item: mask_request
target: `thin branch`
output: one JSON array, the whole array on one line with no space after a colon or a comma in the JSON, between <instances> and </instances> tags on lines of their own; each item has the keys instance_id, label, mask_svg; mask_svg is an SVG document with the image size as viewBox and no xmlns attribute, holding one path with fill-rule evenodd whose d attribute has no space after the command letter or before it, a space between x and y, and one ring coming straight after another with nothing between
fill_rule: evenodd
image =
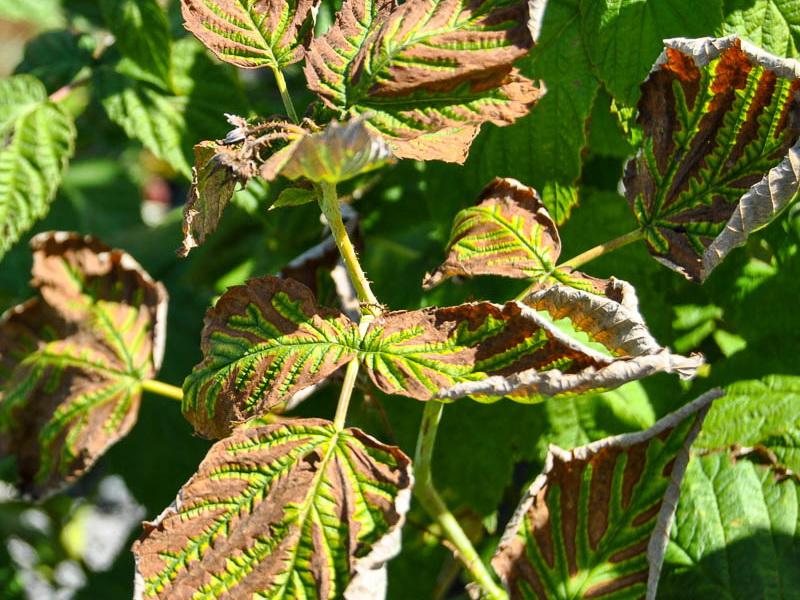
<instances>
[{"instance_id":1,"label":"thin branch","mask_svg":"<svg viewBox=\"0 0 800 600\"><path fill-rule=\"evenodd\" d=\"M63 86L48 96L51 102L57 103L64 100L67 97L75 90L85 86L91 82L91 75L89 75Z\"/></svg>"}]
</instances>

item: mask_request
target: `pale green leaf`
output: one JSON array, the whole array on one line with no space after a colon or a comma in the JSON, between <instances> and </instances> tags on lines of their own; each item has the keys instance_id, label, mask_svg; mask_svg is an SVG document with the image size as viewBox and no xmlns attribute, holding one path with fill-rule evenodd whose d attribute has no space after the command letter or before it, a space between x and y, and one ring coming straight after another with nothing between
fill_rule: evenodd
<instances>
[{"instance_id":1,"label":"pale green leaf","mask_svg":"<svg viewBox=\"0 0 800 600\"><path fill-rule=\"evenodd\" d=\"M725 20L721 27L721 34L736 34L774 54L790 57L796 57L800 48L800 4L794 0L724 0Z\"/></svg>"}]
</instances>

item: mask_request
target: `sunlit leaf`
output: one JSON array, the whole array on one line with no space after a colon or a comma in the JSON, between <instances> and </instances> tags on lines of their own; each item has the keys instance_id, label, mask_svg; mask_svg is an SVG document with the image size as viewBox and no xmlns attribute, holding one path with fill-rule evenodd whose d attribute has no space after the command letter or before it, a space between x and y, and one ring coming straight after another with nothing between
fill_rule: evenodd
<instances>
[{"instance_id":1,"label":"sunlit leaf","mask_svg":"<svg viewBox=\"0 0 800 600\"><path fill-rule=\"evenodd\" d=\"M767 51L780 56L796 57L800 48L800 7L792 0L724 0L725 21L722 28L725 34L738 34Z\"/></svg>"},{"instance_id":2,"label":"sunlit leaf","mask_svg":"<svg viewBox=\"0 0 800 600\"><path fill-rule=\"evenodd\" d=\"M207 314L201 346L205 357L184 382L183 412L199 433L209 437L225 437L236 423L280 408L292 395L324 379L354 357L358 347L358 330L355 324L339 311L319 307L309 289L295 281L266 277L229 289Z\"/></svg>"},{"instance_id":3,"label":"sunlit leaf","mask_svg":"<svg viewBox=\"0 0 800 600\"><path fill-rule=\"evenodd\" d=\"M246 68L270 67L280 69L301 59L303 55L303 45L308 42L312 32L317 0L182 0L181 4L185 27L222 60Z\"/></svg>"},{"instance_id":4,"label":"sunlit leaf","mask_svg":"<svg viewBox=\"0 0 800 600\"><path fill-rule=\"evenodd\" d=\"M795 145L800 135L800 106L797 99L800 69L795 62L773 57L744 41L732 38L667 41L667 48L644 85L638 119L645 132L644 146L639 156L628 164L625 178L626 194L654 257L694 280L703 281L735 246L744 244L749 234L770 222L796 194L800 185L800 149Z\"/></svg>"},{"instance_id":5,"label":"sunlit leaf","mask_svg":"<svg viewBox=\"0 0 800 600\"><path fill-rule=\"evenodd\" d=\"M329 599L383 597L378 588L358 597L350 594L356 576L379 566L399 551L399 534L410 499L411 476L409 459L397 448L386 446L354 428L338 432L328 420L306 419L277 424L258 423L236 429L231 437L214 444L194 476L184 485L174 503L149 525L142 539L135 544L138 598L217 598L240 597Z\"/></svg>"},{"instance_id":6,"label":"sunlit leaf","mask_svg":"<svg viewBox=\"0 0 800 600\"><path fill-rule=\"evenodd\" d=\"M551 445L544 471L531 485L508 526L492 562L513 599L524 598L556 599L579 598L654 598L680 485L689 457L689 449L717 392L711 392L659 421L648 430L606 439L569 451Z\"/></svg>"},{"instance_id":7,"label":"sunlit leaf","mask_svg":"<svg viewBox=\"0 0 800 600\"><path fill-rule=\"evenodd\" d=\"M163 357L166 293L128 254L108 248L93 239L59 232L36 236L32 242L34 254L33 283L42 295L9 311L0 322L0 454L16 456L21 489L38 497L80 477L110 446L127 433L136 421L141 395L141 380L154 376Z\"/></svg>"},{"instance_id":8,"label":"sunlit leaf","mask_svg":"<svg viewBox=\"0 0 800 600\"><path fill-rule=\"evenodd\" d=\"M411 0L399 6L390 1L347 0L330 30L310 45L305 72L310 88L319 94L327 106L344 116L365 115L370 126L386 137L397 157L422 158L420 150L424 148L426 159L462 160L478 126L485 121L506 126L525 114L543 91L513 68L514 61L526 54L532 44L527 3L514 0L485 0L475 3L459 1L443 3L432 0Z\"/></svg>"},{"instance_id":9,"label":"sunlit leaf","mask_svg":"<svg viewBox=\"0 0 800 600\"><path fill-rule=\"evenodd\" d=\"M561 245L558 228L535 190L513 179L496 179L483 190L476 206L462 210L456 215L447 248L447 259L436 271L425 278L422 287L429 289L454 276L494 275L522 279L530 279L544 287L559 283L602 294L609 285L608 281L593 278L568 268L557 268Z\"/></svg>"},{"instance_id":10,"label":"sunlit leaf","mask_svg":"<svg viewBox=\"0 0 800 600\"><path fill-rule=\"evenodd\" d=\"M73 151L76 135L74 120L63 107L50 101L41 82L29 75L19 75L0 81L0 137L3 141L0 151L0 257L39 219L46 215Z\"/></svg>"}]
</instances>

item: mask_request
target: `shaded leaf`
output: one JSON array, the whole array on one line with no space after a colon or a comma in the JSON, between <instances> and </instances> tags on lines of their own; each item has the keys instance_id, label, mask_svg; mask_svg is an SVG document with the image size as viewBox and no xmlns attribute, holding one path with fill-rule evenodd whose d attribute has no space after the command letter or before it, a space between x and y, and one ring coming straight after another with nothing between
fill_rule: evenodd
<instances>
[{"instance_id":1,"label":"shaded leaf","mask_svg":"<svg viewBox=\"0 0 800 600\"><path fill-rule=\"evenodd\" d=\"M800 486L796 478L783 478L770 466L722 452L704 456L692 456L683 482L658 593L659 598L684 599L689 589L693 597L732 600L758 598L781 600L793 598L800 587L800 508Z\"/></svg>"},{"instance_id":2,"label":"shaded leaf","mask_svg":"<svg viewBox=\"0 0 800 600\"><path fill-rule=\"evenodd\" d=\"M313 31L314 17L318 0L180 0L185 27L222 60L244 68L270 67L280 69L301 59L303 55L303 45L308 42Z\"/></svg>"},{"instance_id":3,"label":"shaded leaf","mask_svg":"<svg viewBox=\"0 0 800 600\"><path fill-rule=\"evenodd\" d=\"M638 120L645 132L644 146L638 157L627 164L625 179L626 194L653 255L661 262L695 280L702 282L732 249L743 244L751 232L769 223L794 196L800 186L800 148L795 146L800 134L800 106L795 95L800 88L798 64L771 56L744 41L731 37L719 39L671 40L642 89Z\"/></svg>"},{"instance_id":4,"label":"shaded leaf","mask_svg":"<svg viewBox=\"0 0 800 600\"><path fill-rule=\"evenodd\" d=\"M496 178L481 193L477 206L462 210L456 215L446 251L448 255L446 261L423 281L423 288L429 289L454 276L494 275L522 279L529 279L540 283L542 287L559 283L602 294L610 286L608 281L593 278L568 268L556 268L561 251L561 240L555 223L535 190L509 178Z\"/></svg>"},{"instance_id":5,"label":"shaded leaf","mask_svg":"<svg viewBox=\"0 0 800 600\"><path fill-rule=\"evenodd\" d=\"M171 40L167 15L156 0L100 0L101 7L106 25L114 35L116 46L128 62L128 70L133 69L132 74L140 78L151 78L169 88L170 84L170 70Z\"/></svg>"},{"instance_id":6,"label":"shaded leaf","mask_svg":"<svg viewBox=\"0 0 800 600\"><path fill-rule=\"evenodd\" d=\"M27 43L22 61L16 67L15 74L27 73L39 79L46 87L51 92L71 82L80 71L91 63L95 42L91 36L84 34L78 34L65 30L59 31L46 31Z\"/></svg>"},{"instance_id":7,"label":"shaded leaf","mask_svg":"<svg viewBox=\"0 0 800 600\"><path fill-rule=\"evenodd\" d=\"M727 388L725 397L716 403L709 415L703 431L695 443L695 448L707 450L723 449L737 445L745 447L763 447L774 453L776 460L796 473L800 473L800 377L774 376L761 381L737 382Z\"/></svg>"},{"instance_id":8,"label":"shaded leaf","mask_svg":"<svg viewBox=\"0 0 800 600\"><path fill-rule=\"evenodd\" d=\"M273 209L294 206L299 206L318 201L318 193L313 188L297 187L288 187L281 191L277 198L270 208Z\"/></svg>"},{"instance_id":9,"label":"shaded leaf","mask_svg":"<svg viewBox=\"0 0 800 600\"><path fill-rule=\"evenodd\" d=\"M19 75L0 81L0 136L4 140L0 150L0 260L13 243L39 219L46 215L73 151L76 135L74 120L63 107L50 101L41 82L29 75Z\"/></svg>"},{"instance_id":10,"label":"shaded leaf","mask_svg":"<svg viewBox=\"0 0 800 600\"><path fill-rule=\"evenodd\" d=\"M133 78L122 69L112 70L108 68L97 69L94 74L94 84L100 100L110 119L123 128L129 137L139 140L143 145L186 177L191 175L192 149L197 140L222 136L225 131L223 110L246 112L246 100L237 82L229 71L211 60L197 43L190 39L182 39L174 44L171 58L172 66L172 89L167 89L151 81Z\"/></svg>"},{"instance_id":11,"label":"shaded leaf","mask_svg":"<svg viewBox=\"0 0 800 600\"><path fill-rule=\"evenodd\" d=\"M232 436L213 445L198 471L180 491L174 504L147 526L143 538L135 544L138 598L210 598L235 597L350 598L355 574L375 569L399 551L399 534L409 502L412 479L409 459L397 448L384 445L356 429L337 431L330 422L318 419L303 419L280 424L255 423L235 430ZM380 597L380 592L373 588L365 597Z\"/></svg>"},{"instance_id":12,"label":"shaded leaf","mask_svg":"<svg viewBox=\"0 0 800 600\"><path fill-rule=\"evenodd\" d=\"M580 0L562 0L550 2L534 0L532 12L544 10L539 38L530 53L519 66L524 76L543 81L548 91L530 113L506 129L486 128L477 140L467 167L479 184L498 174L511 174L537 188L540 192L545 205L557 223L564 223L579 199L576 183L582 172L582 151L586 145L586 126L600 83L594 75L581 28Z\"/></svg>"},{"instance_id":13,"label":"shaded leaf","mask_svg":"<svg viewBox=\"0 0 800 600\"><path fill-rule=\"evenodd\" d=\"M528 112L530 105L540 97L542 90L512 67L514 61L525 55L532 44L527 3L513 0L483 0L474 4L459 0L443 3L432 0L412 0L399 6L390 1L347 0L330 30L310 45L305 72L310 88L319 94L326 105L345 116L365 115L369 125L386 137L397 157L419 157L423 147L427 159L457 160L466 155L465 149L449 147L455 142L466 145L474 135L473 129L485 122L507 125ZM457 135L452 139L443 131L457 129Z\"/></svg>"},{"instance_id":14,"label":"shaded leaf","mask_svg":"<svg viewBox=\"0 0 800 600\"><path fill-rule=\"evenodd\" d=\"M800 48L800 7L792 0L724 0L725 20L721 28L725 34L738 34L767 51L781 56L796 57Z\"/></svg>"},{"instance_id":15,"label":"shaded leaf","mask_svg":"<svg viewBox=\"0 0 800 600\"><path fill-rule=\"evenodd\" d=\"M7 312L0 325L0 454L17 456L21 489L38 497L78 478L113 444L126 434L136 421L141 394L141 380L154 377L163 356L167 293L128 254L110 249L94 239L58 232L38 235L31 241L34 254L33 282L41 295Z\"/></svg>"},{"instance_id":16,"label":"shaded leaf","mask_svg":"<svg viewBox=\"0 0 800 600\"><path fill-rule=\"evenodd\" d=\"M199 433L208 437L225 437L236 423L267 412L280 410L282 404L299 391L321 381L352 359L358 348L358 329L351 320L338 311L319 307L309 289L295 281L266 277L229 289L206 315L201 344L204 359L187 378L184 384L183 412Z\"/></svg>"},{"instance_id":17,"label":"shaded leaf","mask_svg":"<svg viewBox=\"0 0 800 600\"><path fill-rule=\"evenodd\" d=\"M648 430L606 439L569 451L551 445L543 473L531 485L508 526L492 562L513 598L654 598L680 485L689 457L689 447L697 434L712 401L720 393L710 392L659 421Z\"/></svg>"}]
</instances>

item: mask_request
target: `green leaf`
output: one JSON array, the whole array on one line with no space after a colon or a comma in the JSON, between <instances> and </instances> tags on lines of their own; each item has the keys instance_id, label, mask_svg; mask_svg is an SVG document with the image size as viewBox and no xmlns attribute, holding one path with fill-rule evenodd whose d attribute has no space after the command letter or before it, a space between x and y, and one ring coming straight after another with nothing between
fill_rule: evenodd
<instances>
[{"instance_id":1,"label":"green leaf","mask_svg":"<svg viewBox=\"0 0 800 600\"><path fill-rule=\"evenodd\" d=\"M101 0L101 7L106 25L115 37L115 45L128 62L128 72L138 78L146 79L152 76L155 82L170 88L170 72L171 38L166 14L156 0Z\"/></svg>"},{"instance_id":2,"label":"green leaf","mask_svg":"<svg viewBox=\"0 0 800 600\"><path fill-rule=\"evenodd\" d=\"M561 251L561 242L556 225L535 190L513 179L496 178L481 192L478 205L461 211L456 215L447 248L447 259L436 271L424 277L423 288L429 289L454 276L494 275L531 280L543 288L560 283L595 293L604 294L614 286L609 281L593 278L568 268L556 268Z\"/></svg>"},{"instance_id":3,"label":"green leaf","mask_svg":"<svg viewBox=\"0 0 800 600\"><path fill-rule=\"evenodd\" d=\"M705 426L695 445L697 449L715 450L737 445L745 447L763 446L773 452L779 462L795 472L800 472L800 377L774 376L761 381L738 382L728 387L724 398L718 401L708 416Z\"/></svg>"},{"instance_id":4,"label":"green leaf","mask_svg":"<svg viewBox=\"0 0 800 600\"><path fill-rule=\"evenodd\" d=\"M800 6L793 0L724 0L725 20L721 28L722 34L736 34L746 38L751 42L776 55L791 57L796 57L800 48Z\"/></svg>"},{"instance_id":5,"label":"green leaf","mask_svg":"<svg viewBox=\"0 0 800 600\"><path fill-rule=\"evenodd\" d=\"M270 208L270 210L278 208L302 205L318 201L318 193L313 189L298 187L288 187L281 191L276 200Z\"/></svg>"},{"instance_id":6,"label":"green leaf","mask_svg":"<svg viewBox=\"0 0 800 600\"><path fill-rule=\"evenodd\" d=\"M544 203L557 223L563 224L578 201L577 181L582 171L582 151L586 144L586 126L599 85L593 74L581 30L581 19L578 0L548 2L545 11L539 40L521 66L524 76L543 80L547 87L547 92L531 113L504 131L489 127L477 140L468 165L478 181L483 182L497 175L513 175L540 190Z\"/></svg>"},{"instance_id":7,"label":"green leaf","mask_svg":"<svg viewBox=\"0 0 800 600\"><path fill-rule=\"evenodd\" d=\"M41 30L63 26L65 20L60 0L0 0L0 18L10 21L18 21L31 24Z\"/></svg>"},{"instance_id":8,"label":"green leaf","mask_svg":"<svg viewBox=\"0 0 800 600\"><path fill-rule=\"evenodd\" d=\"M222 60L244 68L270 67L278 70L303 58L303 47L310 39L313 29L314 17L320 0L186 0L181 3L185 27Z\"/></svg>"},{"instance_id":9,"label":"green leaf","mask_svg":"<svg viewBox=\"0 0 800 600\"><path fill-rule=\"evenodd\" d=\"M725 452L702 456L693 456L683 482L658 597L668 599L685 599L690 589L692 597L701 598L786 600L796 597L800 584L800 488L796 478L781 478L770 465L761 465L746 458L737 459Z\"/></svg>"},{"instance_id":10,"label":"green leaf","mask_svg":"<svg viewBox=\"0 0 800 600\"><path fill-rule=\"evenodd\" d=\"M712 35L722 21L722 0L706 0L699 2L692 0L581 0L581 12L583 16L583 37L596 74L603 82L615 100L629 106L635 105L639 97L639 85L646 77L663 46L662 40L676 36L695 37Z\"/></svg>"},{"instance_id":11,"label":"green leaf","mask_svg":"<svg viewBox=\"0 0 800 600\"><path fill-rule=\"evenodd\" d=\"M305 71L310 89L319 94L326 105L339 113L340 117L364 115L369 125L386 137L397 157L462 162L478 126L486 121L505 126L528 112L530 105L540 97L541 90L511 67L514 61L525 55L532 44L527 3L516 0L482 0L474 4L462 0L445 4L430 0L415 0L396 6L389 0L347 0L327 34L313 41L308 52Z\"/></svg>"},{"instance_id":12,"label":"green leaf","mask_svg":"<svg viewBox=\"0 0 800 600\"><path fill-rule=\"evenodd\" d=\"M750 233L769 223L794 197L800 186L800 147L794 146L800 136L800 105L794 97L800 86L796 64L770 55L736 38L667 41L667 48L644 85L638 120L645 132L643 151L626 168L625 181L626 195L652 254L661 262L697 281L704 280L732 249L745 243Z\"/></svg>"},{"instance_id":13,"label":"green leaf","mask_svg":"<svg viewBox=\"0 0 800 600\"><path fill-rule=\"evenodd\" d=\"M318 419L301 419L279 424L252 423L212 446L195 475L181 489L174 504L147 526L144 537L134 545L137 567L136 575L144 598L222 598L226 597L301 598L372 598L384 596L376 587L363 589L366 577L399 551L399 534L410 499L411 476L410 461L399 449L382 444L356 429L337 430L330 422Z\"/></svg>"},{"instance_id":14,"label":"green leaf","mask_svg":"<svg viewBox=\"0 0 800 600\"><path fill-rule=\"evenodd\" d=\"M223 111L246 112L246 102L240 87L231 72L209 59L198 44L189 38L174 43L171 59L172 65L171 77L173 88L169 90L148 80L137 79L126 74L120 69L113 70L106 68L95 70L94 82L100 99L110 119L122 127L130 137L141 141L145 147L188 178L191 174L192 148L197 140L222 137L226 130Z\"/></svg>"},{"instance_id":15,"label":"green leaf","mask_svg":"<svg viewBox=\"0 0 800 600\"><path fill-rule=\"evenodd\" d=\"M42 83L30 75L19 75L0 81L0 135L4 140L0 153L0 259L15 241L39 219L46 215L74 149L76 133L73 119L64 108L50 101Z\"/></svg>"},{"instance_id":16,"label":"green leaf","mask_svg":"<svg viewBox=\"0 0 800 600\"><path fill-rule=\"evenodd\" d=\"M27 43L22 61L16 67L15 74L29 74L39 79L51 93L72 81L81 70L91 64L95 41L91 36L84 34L78 34L65 30L44 32Z\"/></svg>"},{"instance_id":17,"label":"green leaf","mask_svg":"<svg viewBox=\"0 0 800 600\"><path fill-rule=\"evenodd\" d=\"M654 598L667 540L667 531L672 519L681 480L689 458L689 447L698 432L711 402L719 394L711 392L662 419L646 431L609 438L569 451L552 446L543 472L531 485L508 526L491 563L514 598L564 599L571 598Z\"/></svg>"},{"instance_id":18,"label":"green leaf","mask_svg":"<svg viewBox=\"0 0 800 600\"><path fill-rule=\"evenodd\" d=\"M127 253L110 249L93 239L59 232L38 235L31 241L34 254L33 283L41 295L7 312L0 323L0 455L16 455L22 491L39 497L77 479L115 442L126 435L136 421L141 395L141 380L154 377L163 356L166 292L161 284L156 284Z\"/></svg>"},{"instance_id":19,"label":"green leaf","mask_svg":"<svg viewBox=\"0 0 800 600\"><path fill-rule=\"evenodd\" d=\"M270 411L279 411L292 395L323 380L354 357L358 347L358 329L351 320L338 311L319 307L309 289L294 281L268 277L250 281L247 285L230 288L207 314L201 343L204 359L187 378L184 384L183 413L199 433L208 437L223 437L229 434L234 424Z\"/></svg>"}]
</instances>

